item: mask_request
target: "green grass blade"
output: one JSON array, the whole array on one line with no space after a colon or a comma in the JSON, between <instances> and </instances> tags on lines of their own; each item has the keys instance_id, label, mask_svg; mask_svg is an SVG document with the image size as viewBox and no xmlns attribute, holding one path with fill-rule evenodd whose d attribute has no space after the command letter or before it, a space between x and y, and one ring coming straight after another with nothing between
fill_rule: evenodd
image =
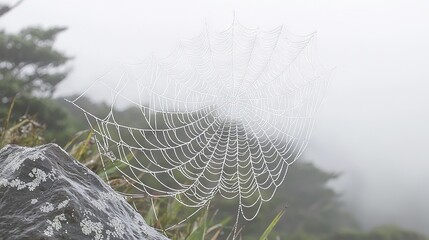
<instances>
[{"instance_id":1,"label":"green grass blade","mask_svg":"<svg viewBox=\"0 0 429 240\"><path fill-rule=\"evenodd\" d=\"M285 208L281 210L272 221L268 227L266 229L259 239L260 240L266 240L268 236L274 228L285 212L286 210L286 208Z\"/></svg>"}]
</instances>

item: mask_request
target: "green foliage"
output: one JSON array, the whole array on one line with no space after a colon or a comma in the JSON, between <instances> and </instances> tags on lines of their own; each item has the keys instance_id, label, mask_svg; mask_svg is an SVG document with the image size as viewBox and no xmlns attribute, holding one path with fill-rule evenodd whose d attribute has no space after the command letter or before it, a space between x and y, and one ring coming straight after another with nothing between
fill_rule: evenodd
<instances>
[{"instance_id":1,"label":"green foliage","mask_svg":"<svg viewBox=\"0 0 429 240\"><path fill-rule=\"evenodd\" d=\"M34 27L23 29L23 30L16 34L9 34L4 31L0 31L0 70L1 88L0 95L3 97L2 102L8 101L8 98L12 98L17 95L31 96L35 95L42 96L51 96L54 91L57 84L64 80L67 75L68 71L64 66L70 58L66 56L62 53L54 49L53 44L58 34L66 30L66 28L53 28L45 29Z\"/></svg>"},{"instance_id":2,"label":"green foliage","mask_svg":"<svg viewBox=\"0 0 429 240\"><path fill-rule=\"evenodd\" d=\"M30 27L23 30L16 34L11 34L4 31L0 31L0 102L2 102L2 107L0 107L0 121L5 122L8 115L7 121L16 124L23 115L27 118L36 119L43 124L46 129L46 134L45 136L48 141L53 141L63 144L75 129L68 121L70 119L67 112L58 104L50 98L55 90L56 86L65 79L69 71L66 67L66 64L71 58L53 48L56 36L66 30L66 28L50 28L46 29L35 27ZM9 117L7 106L11 104L14 99L14 107L13 112Z\"/></svg>"},{"instance_id":3,"label":"green foliage","mask_svg":"<svg viewBox=\"0 0 429 240\"><path fill-rule=\"evenodd\" d=\"M10 128L0 128L0 148L8 144L17 144L23 146L36 146L44 143L45 141L43 136L44 128L40 123L31 118L26 117L22 117L16 124L10 126Z\"/></svg>"},{"instance_id":4,"label":"green foliage","mask_svg":"<svg viewBox=\"0 0 429 240\"><path fill-rule=\"evenodd\" d=\"M31 117L26 116L20 117L17 123L11 123L11 118L13 111L15 101L12 101L6 116L3 122L3 126L0 130L0 148L8 144L17 144L25 146L35 146L44 143L44 126L39 123Z\"/></svg>"}]
</instances>

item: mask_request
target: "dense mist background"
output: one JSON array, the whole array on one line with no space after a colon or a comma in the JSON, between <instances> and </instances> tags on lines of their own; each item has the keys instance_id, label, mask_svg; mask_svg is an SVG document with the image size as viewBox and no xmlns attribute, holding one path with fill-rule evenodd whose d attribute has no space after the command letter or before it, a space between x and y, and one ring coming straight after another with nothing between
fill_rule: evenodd
<instances>
[{"instance_id":1,"label":"dense mist background","mask_svg":"<svg viewBox=\"0 0 429 240\"><path fill-rule=\"evenodd\" d=\"M363 0L347 1L285 0L201 1L141 1L133 0L115 1L111 0L83 1L49 0L28 0L0 20L0 25L10 31L16 31L28 25L53 26L66 26L70 28L56 41L58 48L75 57L72 63L74 70L60 86L55 95L64 96L84 91L94 79L106 72L119 61L140 62L152 53L158 56L165 56L172 50L179 39L194 36L202 30L207 22L211 28L222 30L232 23L233 12L242 24L251 27L259 26L263 29L271 29L283 23L292 33L305 34L318 31L318 55L326 67L336 67L331 81L330 88L321 107L312 140L303 158L314 162L323 169L342 173L340 180L331 184L342 193L347 205L359 218L362 225L368 228L380 224L393 223L429 234L429 195L426 185L429 181L428 143L429 139L429 24L429 1L406 0Z\"/></svg>"}]
</instances>

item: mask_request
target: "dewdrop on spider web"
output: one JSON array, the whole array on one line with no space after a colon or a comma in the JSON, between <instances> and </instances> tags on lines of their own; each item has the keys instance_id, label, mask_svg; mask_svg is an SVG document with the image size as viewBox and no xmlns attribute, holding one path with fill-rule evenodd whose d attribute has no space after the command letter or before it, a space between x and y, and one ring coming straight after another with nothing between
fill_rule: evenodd
<instances>
[{"instance_id":1,"label":"dewdrop on spider web","mask_svg":"<svg viewBox=\"0 0 429 240\"><path fill-rule=\"evenodd\" d=\"M104 76L98 79L81 95L71 102L82 111L95 134L96 141L104 166L110 161L120 162L122 167L116 166L114 174L120 175L132 186L133 192L121 192L126 196L134 198L145 197L153 198L172 197L186 207L195 209L195 213L208 206L216 196L237 204L237 215L234 227L234 238L239 220L250 221L256 217L263 203L272 199L278 186L284 181L288 168L303 152L308 143L315 120L314 116L323 98L330 72L323 69L314 58L315 34L301 36L292 34L282 27L267 31L247 28L234 19L232 26L221 32L211 33L208 28L199 35L191 39L181 41L177 48L166 58L152 58L140 64L120 64ZM88 111L80 102L84 97L91 97L94 90L96 94L109 93L110 110L103 114ZM132 119L123 119L124 106L133 107L128 113ZM172 229L173 225L164 229Z\"/></svg>"}]
</instances>

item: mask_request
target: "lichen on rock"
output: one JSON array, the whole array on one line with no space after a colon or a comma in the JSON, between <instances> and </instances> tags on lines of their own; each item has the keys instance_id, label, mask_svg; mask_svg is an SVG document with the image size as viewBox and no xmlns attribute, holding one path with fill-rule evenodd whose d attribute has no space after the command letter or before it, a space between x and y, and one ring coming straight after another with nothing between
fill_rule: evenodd
<instances>
[{"instance_id":1,"label":"lichen on rock","mask_svg":"<svg viewBox=\"0 0 429 240\"><path fill-rule=\"evenodd\" d=\"M57 145L53 144L49 144L32 148L9 145L0 150L0 239L95 239L99 240L116 239L145 239L162 240L167 238L146 224L142 217L136 212L126 200L112 189L95 174L74 159Z\"/></svg>"}]
</instances>

